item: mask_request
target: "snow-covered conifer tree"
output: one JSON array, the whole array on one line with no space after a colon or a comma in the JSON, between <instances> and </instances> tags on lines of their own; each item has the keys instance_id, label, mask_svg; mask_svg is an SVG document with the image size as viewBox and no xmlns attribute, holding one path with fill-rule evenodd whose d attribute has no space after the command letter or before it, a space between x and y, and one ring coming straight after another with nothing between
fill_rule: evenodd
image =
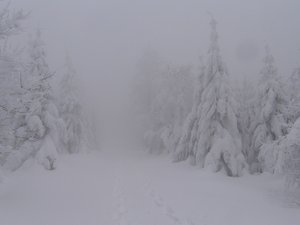
<instances>
[{"instance_id":1,"label":"snow-covered conifer tree","mask_svg":"<svg viewBox=\"0 0 300 225\"><path fill-rule=\"evenodd\" d=\"M217 23L212 17L210 24L211 26L211 41L208 56L208 61L205 70L204 84L203 88L199 88L197 98L194 103L193 109L185 124L184 131L174 157L174 161L181 161L191 157L195 163L205 168L209 167L216 172L222 170L229 176L240 176L246 165L244 157L242 153L241 139L237 124L234 99L228 81L228 74L225 66L222 61L218 44Z\"/></svg>"},{"instance_id":2,"label":"snow-covered conifer tree","mask_svg":"<svg viewBox=\"0 0 300 225\"><path fill-rule=\"evenodd\" d=\"M252 164L255 158L255 151L251 148L253 121L255 121L255 106L257 98L253 84L248 80L244 80L242 85L241 86L241 87L236 90L236 97L238 101L238 126L241 134L242 140L242 145L243 153L245 157L248 164L248 165L257 166L257 165ZM250 170L251 172L251 167Z\"/></svg>"},{"instance_id":3,"label":"snow-covered conifer tree","mask_svg":"<svg viewBox=\"0 0 300 225\"><path fill-rule=\"evenodd\" d=\"M9 5L8 3L5 7L1 6L0 13L0 40L5 40L11 36L14 35L19 34L19 33L21 29L21 25L23 21L27 16L23 11L24 10L20 10L13 12L12 13L9 9Z\"/></svg>"},{"instance_id":4,"label":"snow-covered conifer tree","mask_svg":"<svg viewBox=\"0 0 300 225\"><path fill-rule=\"evenodd\" d=\"M162 73L157 82L157 93L153 103L153 112L155 112L156 118L154 115L158 129L157 135L163 140L163 148L169 152L173 152L176 145L180 136L182 124L190 110L192 105L193 85L193 80L191 68L190 66L174 66L169 65Z\"/></svg>"},{"instance_id":5,"label":"snow-covered conifer tree","mask_svg":"<svg viewBox=\"0 0 300 225\"><path fill-rule=\"evenodd\" d=\"M289 102L289 107L288 118L290 123L294 123L297 118L299 118L300 114L300 71L300 67L296 67L291 75L288 80L288 85L287 85L289 97L290 97Z\"/></svg>"},{"instance_id":6,"label":"snow-covered conifer tree","mask_svg":"<svg viewBox=\"0 0 300 225\"><path fill-rule=\"evenodd\" d=\"M196 160L195 155L189 148L192 143L196 141L196 134L197 136L196 128L199 118L197 112L197 111L199 104L200 106L202 93L205 86L205 78L206 68L203 62L202 57L201 60L200 72L198 76L198 79L196 83L195 91L193 101L193 105L191 111L187 116L183 124L179 139L175 147L176 155L175 153L174 161L181 161L190 158L191 163L192 165L196 164Z\"/></svg>"},{"instance_id":7,"label":"snow-covered conifer tree","mask_svg":"<svg viewBox=\"0 0 300 225\"><path fill-rule=\"evenodd\" d=\"M26 16L22 10L20 10L12 13L9 9L9 5L5 6L6 7L1 6L0 13L0 93L0 124L1 128L0 133L0 165L5 164L7 156L11 153L12 146L14 138L13 131L13 126L12 119L15 113L19 106L18 101L19 94L23 93L21 92L19 85L19 76L23 68L19 60L20 52L6 46L11 36L19 34L21 30L21 26L24 19L26 19Z\"/></svg>"},{"instance_id":8,"label":"snow-covered conifer tree","mask_svg":"<svg viewBox=\"0 0 300 225\"><path fill-rule=\"evenodd\" d=\"M263 148L264 151L269 151L269 157L268 161L271 165L272 171L277 174L285 175L288 189L294 187L300 189L300 119L298 118L293 125L290 130L288 134L279 138L279 139L264 145Z\"/></svg>"},{"instance_id":9,"label":"snow-covered conifer tree","mask_svg":"<svg viewBox=\"0 0 300 225\"><path fill-rule=\"evenodd\" d=\"M283 85L277 73L277 69L274 65L274 59L268 47L266 47L266 55L263 61L264 65L261 73L262 77L260 81L260 88L258 96L258 103L256 107L256 116L255 123L253 123L253 131L251 148L255 151L255 158L253 163L260 164L261 168L257 168L258 170L274 172L277 156L268 145L281 137L287 133L287 120L286 122L287 106L288 106L286 96Z\"/></svg>"},{"instance_id":10,"label":"snow-covered conifer tree","mask_svg":"<svg viewBox=\"0 0 300 225\"><path fill-rule=\"evenodd\" d=\"M286 179L288 187L289 188L295 188L299 190L300 190L300 119L298 118L294 124L291 130L287 136L281 144L280 142L280 149L281 155L280 159L283 160L278 164L280 171L286 174Z\"/></svg>"},{"instance_id":11,"label":"snow-covered conifer tree","mask_svg":"<svg viewBox=\"0 0 300 225\"><path fill-rule=\"evenodd\" d=\"M54 169L58 151L60 147L59 138L64 133L64 126L63 121L59 118L59 114L55 104L49 79L54 75L50 70L46 60L46 54L43 41L41 37L41 32L37 31L36 37L29 42L29 62L26 67L25 76L22 77L22 89L25 90L21 96L22 110L16 114L15 121L17 121L14 134L16 138L14 154L9 157L7 167L12 170L14 170L21 166L29 157L37 157L42 164L48 169Z\"/></svg>"},{"instance_id":12,"label":"snow-covered conifer tree","mask_svg":"<svg viewBox=\"0 0 300 225\"><path fill-rule=\"evenodd\" d=\"M66 127L65 134L63 140L64 150L69 153L75 153L79 152L83 139L83 128L82 113L82 109L81 105L79 101L78 90L78 85L76 82L76 72L72 63L71 59L68 55L66 58L65 69L60 85L60 92L58 102L59 100L59 111L61 116L64 121Z\"/></svg>"}]
</instances>

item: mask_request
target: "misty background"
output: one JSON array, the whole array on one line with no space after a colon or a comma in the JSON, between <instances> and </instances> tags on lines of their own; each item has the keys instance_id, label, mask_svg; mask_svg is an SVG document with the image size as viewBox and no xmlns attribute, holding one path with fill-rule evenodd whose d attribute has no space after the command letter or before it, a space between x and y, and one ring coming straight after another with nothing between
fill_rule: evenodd
<instances>
[{"instance_id":1,"label":"misty background","mask_svg":"<svg viewBox=\"0 0 300 225\"><path fill-rule=\"evenodd\" d=\"M63 0L0 0L0 225L117 225L155 224L160 225L260 225L300 225L300 62L300 0Z\"/></svg>"},{"instance_id":2,"label":"misty background","mask_svg":"<svg viewBox=\"0 0 300 225\"><path fill-rule=\"evenodd\" d=\"M96 86L116 90L118 86L127 86L130 76L135 73L135 66L143 51L148 48L156 50L163 58L175 63L192 64L197 67L200 55L205 56L209 39L208 12L213 13L218 22L221 50L232 77L239 80L245 77L249 78L256 77L259 72L265 44L268 43L272 49L279 69L279 74L284 75L283 72L290 74L295 66L299 65L300 47L300 32L298 28L300 2L296 0L256 0L250 1L230 0L226 1L214 0L154 0L150 1L144 0L84 0L50 0L14 0L11 4L16 8L22 8L31 13L26 26L34 29L40 27L47 45L49 63L55 68L59 67L65 56L65 52L69 51L78 72L87 79L91 76L100 80Z\"/></svg>"},{"instance_id":3,"label":"misty background","mask_svg":"<svg viewBox=\"0 0 300 225\"><path fill-rule=\"evenodd\" d=\"M24 32L21 36L28 36L37 28L41 29L46 43L49 65L58 72L62 67L66 53L72 56L73 63L82 83L86 85L89 99L94 105L101 119L100 123L106 133L120 131L120 121L125 121L124 113L127 109L130 96L132 79L136 73L137 62L145 51L150 50L156 51L161 58L172 64L185 64L193 66L194 74L199 74L200 57L205 57L209 40L209 12L213 13L218 22L221 51L229 71L232 82L232 86L245 80L254 80L259 76L265 44L269 44L274 54L280 75L291 74L293 68L300 64L300 34L298 27L300 2L296 0L256 0L250 1L230 0L226 1L214 0L151 0L101 0L63 0L15 0L11 2L13 8L21 8L30 13L30 17L25 21ZM112 123L119 127L113 129Z\"/></svg>"}]
</instances>

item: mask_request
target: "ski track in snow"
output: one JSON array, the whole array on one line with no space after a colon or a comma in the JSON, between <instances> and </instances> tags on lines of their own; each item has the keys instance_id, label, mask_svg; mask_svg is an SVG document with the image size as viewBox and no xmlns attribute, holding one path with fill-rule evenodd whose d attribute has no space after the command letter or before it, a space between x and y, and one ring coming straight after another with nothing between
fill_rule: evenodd
<instances>
[{"instance_id":1,"label":"ski track in snow","mask_svg":"<svg viewBox=\"0 0 300 225\"><path fill-rule=\"evenodd\" d=\"M143 200L143 205L140 205L141 208L145 209L146 212L151 212L151 216L157 218L166 217L170 221L167 225L199 225L187 219L181 218L175 211L153 187L150 182L145 181L140 185L138 193L143 193L144 196L140 196ZM130 216L135 217L134 214L139 209L129 208L127 202L130 201L130 195L126 194L125 182L120 178L122 174L115 175L113 188L114 206L113 220L116 225L137 225L129 220ZM147 225L147 221L144 221L143 225ZM150 209L154 206L154 210ZM161 225L164 223L159 223Z\"/></svg>"},{"instance_id":2,"label":"ski track in snow","mask_svg":"<svg viewBox=\"0 0 300 225\"><path fill-rule=\"evenodd\" d=\"M196 225L195 223L189 220L181 218L169 204L168 205L162 196L153 188L150 182L146 182L145 181L146 185L145 187L147 191L144 193L148 193L148 195L155 205L160 211L161 213L167 217L172 221L174 225Z\"/></svg>"},{"instance_id":3,"label":"ski track in snow","mask_svg":"<svg viewBox=\"0 0 300 225\"><path fill-rule=\"evenodd\" d=\"M113 218L116 224L117 225L131 225L128 220L128 209L126 206L126 199L125 197L123 188L121 184L120 178L117 175L115 178L113 191L113 195L115 202L115 209L114 218Z\"/></svg>"},{"instance_id":4,"label":"ski track in snow","mask_svg":"<svg viewBox=\"0 0 300 225\"><path fill-rule=\"evenodd\" d=\"M73 156L73 158L63 158L66 166L62 164L57 171L47 172L38 167L34 167L13 174L8 182L2 184L0 195L1 199L0 204L1 225L38 225L42 224L49 225L53 224L60 225L80 225L84 224L91 225L218 225L222 224L237 225L270 224L288 224L299 225L299 199L292 195L288 196L290 204L281 206L282 201L287 198L286 194L272 187L280 181L270 176L260 177L246 177L239 180L229 179L195 171L194 175L190 170L184 171L171 169L151 159L146 159L142 156L122 157L103 153L96 155ZM271 201L264 197L269 190L273 191ZM181 181L178 186L174 186L175 181ZM186 176L190 176L183 182L182 179ZM249 203L245 208L244 202ZM177 196L180 192L184 196ZM170 182L165 178L170 177ZM164 169L164 173L158 173ZM77 167L81 164L85 166ZM224 198L222 203L220 198ZM258 217L253 217L254 213ZM254 183L253 188L250 184ZM188 184L189 188L185 189Z\"/></svg>"}]
</instances>

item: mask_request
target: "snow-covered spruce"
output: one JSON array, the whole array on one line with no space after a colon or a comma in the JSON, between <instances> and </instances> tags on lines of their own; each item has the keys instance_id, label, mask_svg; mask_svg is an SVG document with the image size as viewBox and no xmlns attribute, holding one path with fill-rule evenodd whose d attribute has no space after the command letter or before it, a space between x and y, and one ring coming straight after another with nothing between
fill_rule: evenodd
<instances>
[{"instance_id":1,"label":"snow-covered spruce","mask_svg":"<svg viewBox=\"0 0 300 225\"><path fill-rule=\"evenodd\" d=\"M300 190L300 118L298 118L294 124L284 143L280 152L281 153L279 159L282 159L281 163L277 163L278 167L277 168L284 172L286 175L286 179L288 188L296 189Z\"/></svg>"},{"instance_id":2,"label":"snow-covered spruce","mask_svg":"<svg viewBox=\"0 0 300 225\"><path fill-rule=\"evenodd\" d=\"M288 93L289 99L289 101L288 122L292 123L295 122L296 119L300 117L300 73L300 67L298 67L294 69L294 70L290 77L289 77L287 86L289 91Z\"/></svg>"},{"instance_id":3,"label":"snow-covered spruce","mask_svg":"<svg viewBox=\"0 0 300 225\"><path fill-rule=\"evenodd\" d=\"M79 152L80 148L82 147L83 135L82 107L79 101L78 92L78 85L76 82L76 72L72 63L71 58L68 56L66 56L65 71L63 75L63 78L61 82L59 98L58 97L59 112L64 122L66 130L65 129L65 134L62 141L63 147L63 151L66 151L68 153L75 153Z\"/></svg>"},{"instance_id":4,"label":"snow-covered spruce","mask_svg":"<svg viewBox=\"0 0 300 225\"><path fill-rule=\"evenodd\" d=\"M174 161L180 161L185 160L191 157L194 162L202 167L211 169L216 172L222 170L229 176L238 176L242 175L243 169L247 166L242 152L241 139L237 124L237 119L235 111L235 102L231 92L231 88L228 82L228 74L225 65L223 64L219 49L218 43L217 24L213 17L210 23L211 27L211 40L208 57L207 65L205 69L204 82L203 88L200 88L198 96L194 103L192 111L186 122L184 131L174 157Z\"/></svg>"},{"instance_id":5,"label":"snow-covered spruce","mask_svg":"<svg viewBox=\"0 0 300 225\"><path fill-rule=\"evenodd\" d=\"M274 65L274 59L268 47L266 47L266 55L263 61L264 65L261 72L262 76L260 82L257 107L256 110L256 117L253 123L253 131L251 148L252 148L255 154L252 163L257 164L262 168L252 167L258 171L251 171L253 172L266 171L271 172L275 172L277 156L272 147L273 143L272 142L277 140L284 135L286 135L288 126L287 121L287 113L288 103L282 82L277 73L277 69Z\"/></svg>"},{"instance_id":6,"label":"snow-covered spruce","mask_svg":"<svg viewBox=\"0 0 300 225\"><path fill-rule=\"evenodd\" d=\"M9 5L4 6L5 3L1 3L0 16L0 45L1 43L0 52L0 121L0 167L4 164L8 156L12 151L12 147L14 140L13 130L14 126L14 115L20 106L18 99L22 92L19 85L19 76L22 70L23 69L19 59L20 55L20 51L18 49L12 48L7 44L11 37L17 35L21 33L22 22L26 19L26 16L22 10L18 10L14 12L9 9Z\"/></svg>"},{"instance_id":7,"label":"snow-covered spruce","mask_svg":"<svg viewBox=\"0 0 300 225\"><path fill-rule=\"evenodd\" d=\"M272 166L274 173L285 175L286 179L287 187L290 188L295 188L300 190L300 118L298 118L287 135L282 137L275 141L265 144L264 148L269 152L268 159L267 157L268 162Z\"/></svg>"},{"instance_id":8,"label":"snow-covered spruce","mask_svg":"<svg viewBox=\"0 0 300 225\"><path fill-rule=\"evenodd\" d=\"M255 166L260 167L254 163L256 157L255 152L251 147L252 135L252 126L255 121L255 107L257 102L257 98L254 86L250 81L245 79L243 83L240 87L235 90L236 97L238 104L238 127L240 131L242 139L242 150L245 157L248 165L252 165L253 169ZM249 171L252 171L251 167Z\"/></svg>"},{"instance_id":9,"label":"snow-covered spruce","mask_svg":"<svg viewBox=\"0 0 300 225\"><path fill-rule=\"evenodd\" d=\"M40 31L37 31L36 37L29 42L29 52L30 60L26 67L25 75L20 78L21 87L23 91L20 97L20 106L14 117L15 125L14 132L15 140L13 148L14 150L7 159L6 166L7 169L14 170L18 169L29 157L38 157L40 162L48 169L54 169L54 161L56 161L57 152L60 151L60 138L64 131L64 126L63 122L59 117L58 111L55 104L49 79L54 75L50 70L46 61L46 53L44 49L44 43L41 37ZM45 142L47 142L47 146L55 146L55 148L49 148L44 147Z\"/></svg>"}]
</instances>

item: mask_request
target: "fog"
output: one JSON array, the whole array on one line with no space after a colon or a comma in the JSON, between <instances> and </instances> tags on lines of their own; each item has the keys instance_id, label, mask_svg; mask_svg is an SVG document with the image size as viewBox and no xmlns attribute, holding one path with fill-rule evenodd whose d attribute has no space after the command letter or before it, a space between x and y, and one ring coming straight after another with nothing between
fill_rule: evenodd
<instances>
[{"instance_id":1,"label":"fog","mask_svg":"<svg viewBox=\"0 0 300 225\"><path fill-rule=\"evenodd\" d=\"M124 83L134 71L136 62L145 48L153 48L170 61L197 65L199 56L206 54L209 37L209 17L207 12L212 12L218 22L221 51L230 71L231 76L238 78L245 76L253 77L259 72L264 46L267 42L271 47L281 73L289 73L299 62L300 33L298 28L300 3L296 0L256 0L248 1L230 0L226 1L218 0L189 0L185 1L177 0L129 0L125 1L119 0L50 0L15 0L11 2L15 8L22 8L31 12L27 26L33 28L41 27L48 47L48 53L51 64L58 67L64 56L66 49L71 53L76 66L82 76L90 76L103 77L108 81L113 80L113 83Z\"/></svg>"},{"instance_id":2,"label":"fog","mask_svg":"<svg viewBox=\"0 0 300 225\"><path fill-rule=\"evenodd\" d=\"M300 2L296 0L259 0L249 1L231 0L227 1L217 0L189 0L185 1L177 0L100 0L50 0L12 0L13 8L21 8L31 13L26 22L23 36L29 36L37 27L42 30L44 39L47 45L48 61L52 68L58 71L61 67L67 51L71 55L76 69L82 80L86 85L91 100L98 105L99 115L109 128L126 110L133 75L135 75L137 62L145 50L153 49L165 60L174 64L192 64L196 73L199 66L199 57L206 57L209 41L209 12L218 20L218 30L220 37L220 46L223 58L228 68L233 85L244 80L254 80L259 76L265 45L269 44L272 49L280 74L284 76L291 74L293 68L300 64L300 32L298 28Z\"/></svg>"},{"instance_id":3,"label":"fog","mask_svg":"<svg viewBox=\"0 0 300 225\"><path fill-rule=\"evenodd\" d=\"M300 187L300 0L4 0L0 0L0 224L7 225L174 225L283 225L299 225Z\"/></svg>"},{"instance_id":4,"label":"fog","mask_svg":"<svg viewBox=\"0 0 300 225\"><path fill-rule=\"evenodd\" d=\"M126 0L62 0L14 0L11 4L16 9L21 8L30 13L30 17L26 20L23 36L28 36L37 28L41 29L47 45L48 60L50 65L57 71L61 68L66 52L71 55L76 69L82 80L102 111L107 111L106 115L119 112L125 110L124 104L128 99L133 75L136 73L136 63L146 49L152 49L157 51L159 55L167 61L174 64L186 64L193 65L196 72L199 66L199 57L205 57L208 48L209 38L209 13L212 13L218 22L221 50L224 60L227 65L233 85L244 80L255 80L259 74L265 45L269 44L275 57L280 74L284 76L291 73L293 68L299 64L300 32L297 28L300 17L299 13L300 3L296 0L254 0L250 1L230 0L226 1L218 0Z\"/></svg>"}]
</instances>

